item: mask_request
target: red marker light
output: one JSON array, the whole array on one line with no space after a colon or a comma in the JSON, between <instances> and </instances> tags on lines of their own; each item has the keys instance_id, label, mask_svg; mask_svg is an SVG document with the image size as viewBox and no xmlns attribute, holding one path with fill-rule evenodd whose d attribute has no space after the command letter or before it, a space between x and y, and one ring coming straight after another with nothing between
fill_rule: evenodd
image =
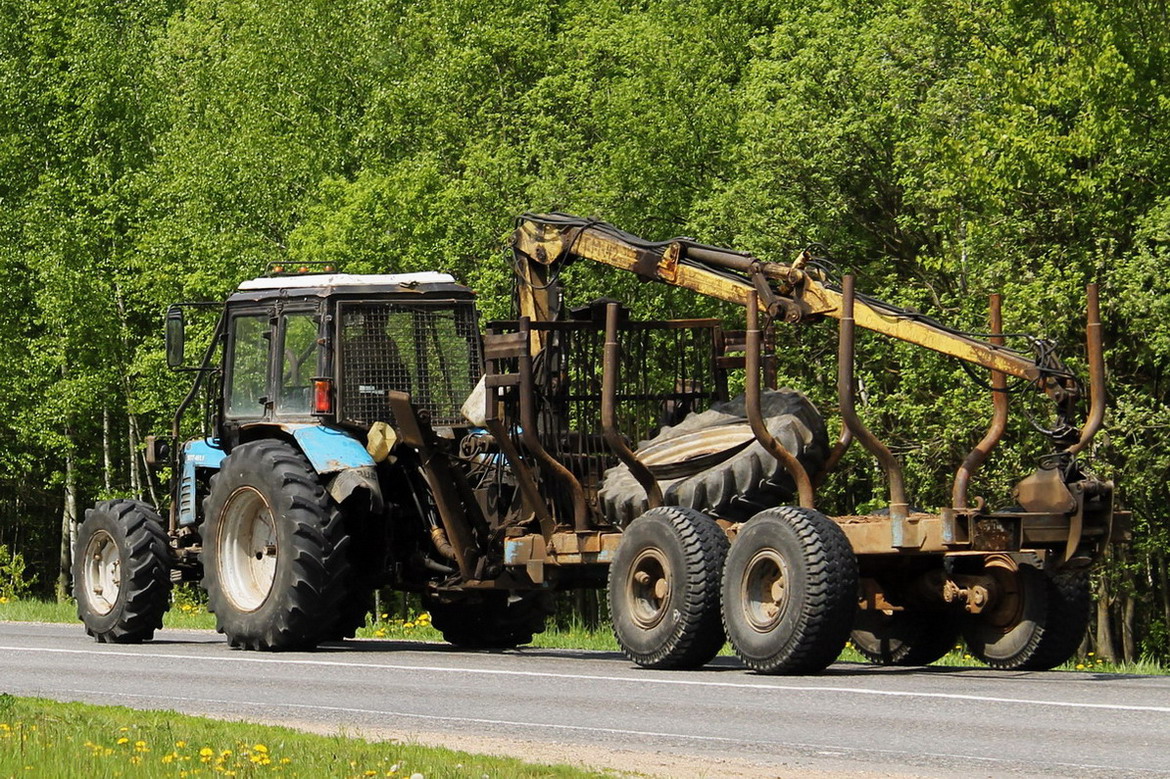
<instances>
[{"instance_id":1,"label":"red marker light","mask_svg":"<svg viewBox=\"0 0 1170 779\"><path fill-rule=\"evenodd\" d=\"M333 411L332 381L328 379L314 379L314 393L313 414L331 414Z\"/></svg>"}]
</instances>

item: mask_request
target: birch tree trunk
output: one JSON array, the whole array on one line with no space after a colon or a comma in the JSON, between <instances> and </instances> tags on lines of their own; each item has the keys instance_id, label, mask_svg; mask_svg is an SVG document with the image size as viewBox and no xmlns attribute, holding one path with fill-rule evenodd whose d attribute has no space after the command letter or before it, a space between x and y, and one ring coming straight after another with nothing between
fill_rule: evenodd
<instances>
[{"instance_id":1,"label":"birch tree trunk","mask_svg":"<svg viewBox=\"0 0 1170 779\"><path fill-rule=\"evenodd\" d=\"M73 436L67 435L69 444L66 451L65 472L65 490L62 515L59 563L59 574L57 579L56 594L58 602L64 602L69 596L71 589L70 578L76 538L77 498L73 454L71 450Z\"/></svg>"},{"instance_id":2,"label":"birch tree trunk","mask_svg":"<svg viewBox=\"0 0 1170 779\"><path fill-rule=\"evenodd\" d=\"M112 478L112 467L110 418L108 405L103 405L102 422L103 422L102 433L103 463L103 483L105 491L107 495L111 492Z\"/></svg>"},{"instance_id":3,"label":"birch tree trunk","mask_svg":"<svg viewBox=\"0 0 1170 779\"><path fill-rule=\"evenodd\" d=\"M1111 623L1109 610L1110 598L1107 573L1103 571L1098 584L1096 603L1096 640L1098 657L1111 663L1117 659L1111 630ZM1107 561L1111 556L1110 550L1106 549L1104 557Z\"/></svg>"}]
</instances>

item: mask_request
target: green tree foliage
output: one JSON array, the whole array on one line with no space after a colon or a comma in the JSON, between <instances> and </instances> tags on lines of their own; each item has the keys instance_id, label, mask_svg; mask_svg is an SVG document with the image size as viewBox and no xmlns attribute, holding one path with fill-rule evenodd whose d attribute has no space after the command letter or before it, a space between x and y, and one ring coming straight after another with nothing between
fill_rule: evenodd
<instances>
[{"instance_id":1,"label":"green tree foliage","mask_svg":"<svg viewBox=\"0 0 1170 779\"><path fill-rule=\"evenodd\" d=\"M1170 199L1160 186L1170 172L1170 33L1162 4L1145 0L880 0L873 2L761 0L523 2L153 0L131 4L0 0L0 352L20 392L0 393L0 464L25 483L61 494L70 461L82 505L103 493L142 491L129 468L132 429L162 425L184 387L162 367L159 313L174 299L217 299L270 261L328 260L354 271L451 270L479 291L487 318L509 314L511 273L501 248L514 216L525 210L565 210L605 219L651 239L685 234L783 260L810 244L871 293L975 332L986 329L987 294L1003 291L1009 331L1054 336L1075 367L1083 368L1083 286L1102 280L1111 378L1109 415L1092 460L1137 513L1136 541L1116 562L1119 598L1136 597L1148 651L1167 652L1164 565L1170 460L1167 372L1170 361ZM863 334L859 368L865 420L904 458L913 501L925 507L946 505L952 470L980 434L991 411L987 393L952 361ZM569 269L573 303L608 294L633 301L638 314L730 314L689 294L647 286L596 267ZM826 323L781 333L783 379L832 405L836 332ZM1019 415L975 489L1006 503L1010 482L1032 466L1044 442ZM855 451L826 495L833 509L845 512L885 499L877 466ZM1017 394L1012 403L1049 423L1043 400Z\"/></svg>"}]
</instances>

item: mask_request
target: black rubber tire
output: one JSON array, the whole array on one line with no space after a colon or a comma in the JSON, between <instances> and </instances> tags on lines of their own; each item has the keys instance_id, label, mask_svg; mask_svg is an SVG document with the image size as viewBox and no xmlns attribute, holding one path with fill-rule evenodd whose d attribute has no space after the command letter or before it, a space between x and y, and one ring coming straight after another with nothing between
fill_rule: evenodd
<instances>
[{"instance_id":1,"label":"black rubber tire","mask_svg":"<svg viewBox=\"0 0 1170 779\"><path fill-rule=\"evenodd\" d=\"M367 618L375 607L375 591L382 582L386 561L387 540L383 523L387 521L385 517L372 515L368 512L343 505L342 509L347 537L348 577L345 587L345 594L339 605L337 619L334 629L322 640L337 641L353 638L358 629L366 626Z\"/></svg>"},{"instance_id":2,"label":"black rubber tire","mask_svg":"<svg viewBox=\"0 0 1170 779\"><path fill-rule=\"evenodd\" d=\"M101 643L139 643L152 639L156 630L162 627L163 616L169 608L171 584L170 573L172 557L163 521L152 507L140 501L121 499L100 502L86 512L85 519L78 529L72 570L74 595L79 617L85 626L87 633ZM119 580L117 596L112 602L102 598L97 554L106 551L106 559L117 569L109 574Z\"/></svg>"},{"instance_id":3,"label":"black rubber tire","mask_svg":"<svg viewBox=\"0 0 1170 779\"><path fill-rule=\"evenodd\" d=\"M966 615L962 630L968 649L973 655L992 668L1007 670L1049 670L1072 658L1081 642L1089 624L1091 602L1087 572L1048 573L1033 565L1020 563L1017 581L1022 600L1015 617L1006 623L998 625L983 615Z\"/></svg>"},{"instance_id":4,"label":"black rubber tire","mask_svg":"<svg viewBox=\"0 0 1170 779\"><path fill-rule=\"evenodd\" d=\"M202 583L208 594L208 609L216 615L217 628L235 648L276 651L311 648L334 633L348 575L347 538L339 509L326 493L307 459L291 445L276 439L244 443L234 449L211 480L209 496L205 499L202 532L204 577ZM270 546L273 558L270 587L260 583L252 589L238 583L240 560L250 557L256 538L234 539L230 531L231 523L246 522L247 500L260 507L257 516L267 515Z\"/></svg>"},{"instance_id":5,"label":"black rubber tire","mask_svg":"<svg viewBox=\"0 0 1170 779\"><path fill-rule=\"evenodd\" d=\"M755 440L716 465L680 478L660 480L665 505L683 506L706 513L736 519L746 519L765 508L787 502L795 493L794 484L782 465ZM829 443L823 419L813 404L801 393L788 389L762 391L761 408L769 431L813 474L818 472L828 455ZM625 527L647 509L646 492L623 463L606 471L600 484L598 495L604 515L611 523ZM715 430L731 424L747 424L743 395L726 402L714 404L709 410L691 414L674 427L664 427L654 438L639 443L639 450L661 445L670 439L704 430Z\"/></svg>"},{"instance_id":6,"label":"black rubber tire","mask_svg":"<svg viewBox=\"0 0 1170 779\"><path fill-rule=\"evenodd\" d=\"M722 584L723 618L726 633L740 659L751 669L766 674L809 674L821 671L839 656L848 638L857 606L858 572L856 559L844 532L833 522L815 510L786 506L763 511L741 528L728 553Z\"/></svg>"},{"instance_id":7,"label":"black rubber tire","mask_svg":"<svg viewBox=\"0 0 1170 779\"><path fill-rule=\"evenodd\" d=\"M661 507L649 510L626 528L609 569L608 589L609 607L615 637L628 658L642 667L664 669L700 668L711 660L726 642L720 618L719 585L729 543L723 529L710 517L695 510L681 507ZM650 583L637 581L640 573L651 578ZM655 590L661 580L666 594Z\"/></svg>"},{"instance_id":8,"label":"black rubber tire","mask_svg":"<svg viewBox=\"0 0 1170 779\"><path fill-rule=\"evenodd\" d=\"M906 666L926 666L943 657L956 647L960 632L959 614L946 611L896 611L889 614L871 609L859 609L850 636L853 647L870 662L881 665Z\"/></svg>"},{"instance_id":9,"label":"black rubber tire","mask_svg":"<svg viewBox=\"0 0 1170 779\"><path fill-rule=\"evenodd\" d=\"M471 649L509 649L530 643L535 635L544 631L546 619L553 613L553 601L551 593L540 591L524 591L511 593L504 591L484 591L452 602L431 594L424 597L424 605L430 613L432 626L443 634L444 640L456 646Z\"/></svg>"}]
</instances>

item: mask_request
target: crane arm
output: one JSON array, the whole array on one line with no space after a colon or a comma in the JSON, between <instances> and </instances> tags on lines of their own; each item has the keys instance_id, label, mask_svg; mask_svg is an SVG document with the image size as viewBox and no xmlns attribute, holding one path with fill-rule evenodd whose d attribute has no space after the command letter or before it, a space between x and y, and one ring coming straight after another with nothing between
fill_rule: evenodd
<instances>
[{"instance_id":1,"label":"crane arm","mask_svg":"<svg viewBox=\"0 0 1170 779\"><path fill-rule=\"evenodd\" d=\"M827 283L820 272L804 265L805 254L792 264L764 262L746 254L682 239L658 243L649 243L605 224L560 214L526 215L520 219L510 243L518 259L517 272L521 279L521 313L538 321L547 319L556 308L554 279L560 265L579 259L595 261L728 302L746 306L750 292L756 291L761 309L772 316L794 323L824 316L840 319L844 311L842 292ZM854 307L854 319L859 327L911 343L1043 386L1045 377L1068 373L1057 365L1041 365L1030 356L951 330L916 314L866 298L858 298ZM1072 386L1060 386L1062 401Z\"/></svg>"}]
</instances>

